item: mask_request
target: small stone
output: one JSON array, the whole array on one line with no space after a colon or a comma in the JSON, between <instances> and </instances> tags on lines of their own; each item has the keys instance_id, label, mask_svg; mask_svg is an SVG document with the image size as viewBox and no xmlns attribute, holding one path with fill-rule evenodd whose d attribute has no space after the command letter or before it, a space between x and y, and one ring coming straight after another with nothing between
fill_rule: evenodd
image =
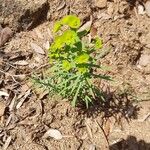
<instances>
[{"instance_id":1,"label":"small stone","mask_svg":"<svg viewBox=\"0 0 150 150\"><path fill-rule=\"evenodd\" d=\"M89 146L89 150L96 150L96 146L94 144L90 144Z\"/></svg>"},{"instance_id":2,"label":"small stone","mask_svg":"<svg viewBox=\"0 0 150 150\"><path fill-rule=\"evenodd\" d=\"M150 17L150 1L147 1L145 4L145 9L148 16Z\"/></svg>"},{"instance_id":3,"label":"small stone","mask_svg":"<svg viewBox=\"0 0 150 150\"><path fill-rule=\"evenodd\" d=\"M0 47L4 45L9 39L12 35L13 34L12 30L8 27L6 27L0 31Z\"/></svg>"},{"instance_id":4,"label":"small stone","mask_svg":"<svg viewBox=\"0 0 150 150\"><path fill-rule=\"evenodd\" d=\"M51 137L55 139L56 140L61 140L63 137L60 131L59 131L55 129L49 129L43 136L43 138L46 138Z\"/></svg>"},{"instance_id":5,"label":"small stone","mask_svg":"<svg viewBox=\"0 0 150 150\"><path fill-rule=\"evenodd\" d=\"M139 64L139 65L145 67L150 64L150 55L146 54L144 54L140 57Z\"/></svg>"},{"instance_id":6,"label":"small stone","mask_svg":"<svg viewBox=\"0 0 150 150\"><path fill-rule=\"evenodd\" d=\"M97 7L101 8L105 8L107 5L107 0L94 0L94 5Z\"/></svg>"},{"instance_id":7,"label":"small stone","mask_svg":"<svg viewBox=\"0 0 150 150\"><path fill-rule=\"evenodd\" d=\"M138 8L138 14L141 15L145 14L144 7L141 5L139 5Z\"/></svg>"}]
</instances>

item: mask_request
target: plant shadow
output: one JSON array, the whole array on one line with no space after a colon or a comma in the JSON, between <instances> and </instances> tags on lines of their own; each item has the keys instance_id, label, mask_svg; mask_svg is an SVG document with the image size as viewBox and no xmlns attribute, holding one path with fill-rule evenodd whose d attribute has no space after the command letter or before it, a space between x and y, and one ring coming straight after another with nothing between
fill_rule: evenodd
<instances>
[{"instance_id":1,"label":"plant shadow","mask_svg":"<svg viewBox=\"0 0 150 150\"><path fill-rule=\"evenodd\" d=\"M128 136L126 140L122 139L122 140L114 144L109 147L110 150L150 150L150 143L146 143L144 140L140 140L138 141L136 137L129 135L131 136Z\"/></svg>"},{"instance_id":2,"label":"plant shadow","mask_svg":"<svg viewBox=\"0 0 150 150\"><path fill-rule=\"evenodd\" d=\"M100 113L103 114L103 118L107 118L112 117L116 118L119 114L120 119L122 117L126 119L128 121L131 119L137 119L138 112L140 108L136 105L133 102L133 98L128 92L118 93L116 91L110 92L110 90L108 87L106 90L102 92L102 95L105 100L101 100L100 98L93 100L93 103L89 106L88 110L85 106L85 104L82 105L82 104L78 107L81 111L82 112L89 117L97 117Z\"/></svg>"}]
</instances>

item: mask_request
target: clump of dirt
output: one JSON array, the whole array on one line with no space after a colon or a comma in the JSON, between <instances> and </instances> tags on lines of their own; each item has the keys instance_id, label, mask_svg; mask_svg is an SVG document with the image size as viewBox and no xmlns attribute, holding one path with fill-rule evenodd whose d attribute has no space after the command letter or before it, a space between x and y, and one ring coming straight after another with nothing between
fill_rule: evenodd
<instances>
[{"instance_id":1,"label":"clump of dirt","mask_svg":"<svg viewBox=\"0 0 150 150\"><path fill-rule=\"evenodd\" d=\"M35 26L39 24L44 20L46 19L47 14L49 5L47 1L48 0L32 1L22 0L20 1L16 0L14 1L5 1L1 2L1 8L0 13L1 17L0 24L4 25L2 26L7 26L11 27L14 31L27 30L34 28Z\"/></svg>"}]
</instances>

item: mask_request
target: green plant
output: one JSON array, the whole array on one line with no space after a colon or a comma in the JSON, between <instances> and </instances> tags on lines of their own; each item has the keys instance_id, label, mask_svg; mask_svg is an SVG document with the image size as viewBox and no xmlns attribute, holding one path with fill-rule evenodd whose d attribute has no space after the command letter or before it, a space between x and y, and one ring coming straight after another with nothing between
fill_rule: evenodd
<instances>
[{"instance_id":1,"label":"green plant","mask_svg":"<svg viewBox=\"0 0 150 150\"><path fill-rule=\"evenodd\" d=\"M55 35L54 40L49 49L49 53L50 63L53 65L50 69L50 76L42 80L41 79L35 80L39 83L47 89L48 89L50 94L58 94L65 98L70 99L73 106L82 101L86 102L85 103L87 108L92 101L97 98L102 99L102 95L99 89L92 83L95 78L110 80L110 78L106 76L94 74L94 69L99 69L102 67L98 65L97 66L96 61L92 54L98 50L102 48L102 40L98 37L94 38L90 43L86 42L83 42L83 37L89 32L86 30L81 32L77 32L80 26L80 19L73 15L68 15L63 18L55 23L53 31Z\"/></svg>"}]
</instances>

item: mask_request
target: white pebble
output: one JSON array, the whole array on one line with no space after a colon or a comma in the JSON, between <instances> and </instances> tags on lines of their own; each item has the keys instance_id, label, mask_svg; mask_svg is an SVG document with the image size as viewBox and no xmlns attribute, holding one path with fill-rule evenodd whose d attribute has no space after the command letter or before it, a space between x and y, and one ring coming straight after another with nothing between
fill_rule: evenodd
<instances>
[{"instance_id":1,"label":"white pebble","mask_svg":"<svg viewBox=\"0 0 150 150\"><path fill-rule=\"evenodd\" d=\"M144 7L141 5L139 5L138 8L138 14L141 15L145 14Z\"/></svg>"}]
</instances>

